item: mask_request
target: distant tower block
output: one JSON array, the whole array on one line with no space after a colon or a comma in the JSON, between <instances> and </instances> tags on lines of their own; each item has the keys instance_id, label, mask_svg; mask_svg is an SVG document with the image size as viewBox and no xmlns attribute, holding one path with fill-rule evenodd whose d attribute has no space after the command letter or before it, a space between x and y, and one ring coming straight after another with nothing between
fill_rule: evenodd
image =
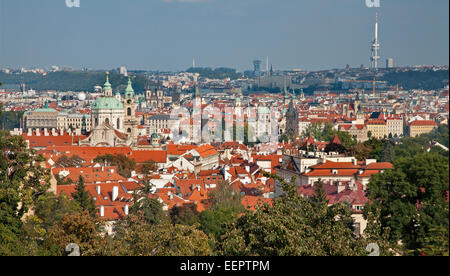
<instances>
[{"instance_id":1,"label":"distant tower block","mask_svg":"<svg viewBox=\"0 0 450 276\"><path fill-rule=\"evenodd\" d=\"M260 76L261 70L261 60L254 60L253 62L254 68L254 72L255 76Z\"/></svg>"},{"instance_id":2,"label":"distant tower block","mask_svg":"<svg viewBox=\"0 0 450 276\"><path fill-rule=\"evenodd\" d=\"M264 71L269 72L269 58L267 55L266 60L266 70Z\"/></svg>"},{"instance_id":3,"label":"distant tower block","mask_svg":"<svg viewBox=\"0 0 450 276\"><path fill-rule=\"evenodd\" d=\"M192 63L192 68L196 68L196 64L195 59L194 57Z\"/></svg>"},{"instance_id":4,"label":"distant tower block","mask_svg":"<svg viewBox=\"0 0 450 276\"><path fill-rule=\"evenodd\" d=\"M378 60L380 59L379 52L380 46L378 38L378 11L376 14L375 31L374 35L374 39L372 43L371 63L372 70L373 69L377 69L378 67Z\"/></svg>"},{"instance_id":5,"label":"distant tower block","mask_svg":"<svg viewBox=\"0 0 450 276\"><path fill-rule=\"evenodd\" d=\"M394 62L393 58L387 58L386 61L386 68L393 68L394 66Z\"/></svg>"}]
</instances>

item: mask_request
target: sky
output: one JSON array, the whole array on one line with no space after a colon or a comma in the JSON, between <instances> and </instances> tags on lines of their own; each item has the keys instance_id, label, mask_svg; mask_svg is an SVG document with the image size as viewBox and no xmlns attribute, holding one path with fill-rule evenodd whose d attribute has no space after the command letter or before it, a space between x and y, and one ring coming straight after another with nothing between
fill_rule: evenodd
<instances>
[{"instance_id":1,"label":"sky","mask_svg":"<svg viewBox=\"0 0 450 276\"><path fill-rule=\"evenodd\" d=\"M175 71L189 69L195 57L197 67L228 67L240 70L252 70L252 60L262 59L264 70L266 55L275 70L301 69L306 70L318 70L344 67L348 64L353 67L370 66L370 46L374 33L375 12L379 12L380 65L384 66L386 58L392 57L396 66L421 65L449 65L449 0L380 0L381 6L377 8L368 8L365 0L80 0L80 7L68 8L65 0L0 0L0 67L16 68L47 67L52 65L94 69L108 69L125 66L129 69Z\"/></svg>"}]
</instances>

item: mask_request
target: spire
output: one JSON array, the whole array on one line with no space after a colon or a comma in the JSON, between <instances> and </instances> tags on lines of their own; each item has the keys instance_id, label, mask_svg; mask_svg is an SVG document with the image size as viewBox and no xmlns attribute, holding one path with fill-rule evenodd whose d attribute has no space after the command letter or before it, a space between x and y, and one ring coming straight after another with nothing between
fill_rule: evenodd
<instances>
[{"instance_id":1,"label":"spire","mask_svg":"<svg viewBox=\"0 0 450 276\"><path fill-rule=\"evenodd\" d=\"M131 77L129 76L128 80L128 84L126 89L125 92L125 96L126 98L130 98L134 97L134 90L132 86Z\"/></svg>"},{"instance_id":2,"label":"spire","mask_svg":"<svg viewBox=\"0 0 450 276\"><path fill-rule=\"evenodd\" d=\"M109 72L106 72L106 82L104 83L103 92L104 96L112 96L112 89L111 85L109 81Z\"/></svg>"}]
</instances>

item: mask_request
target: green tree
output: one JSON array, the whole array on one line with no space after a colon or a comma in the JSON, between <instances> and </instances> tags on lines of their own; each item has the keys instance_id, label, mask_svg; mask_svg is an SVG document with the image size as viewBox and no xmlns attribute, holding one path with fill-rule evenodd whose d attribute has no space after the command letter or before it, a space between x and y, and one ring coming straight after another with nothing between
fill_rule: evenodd
<instances>
[{"instance_id":1,"label":"green tree","mask_svg":"<svg viewBox=\"0 0 450 276\"><path fill-rule=\"evenodd\" d=\"M94 254L102 247L103 241L100 229L101 223L98 218L93 218L89 212L90 211L84 211L80 213L67 213L58 224L57 223L50 228L43 244L49 254L55 256L64 256L68 254L65 251L66 246L70 243L74 243L79 244L81 256Z\"/></svg>"},{"instance_id":2,"label":"green tree","mask_svg":"<svg viewBox=\"0 0 450 276\"><path fill-rule=\"evenodd\" d=\"M157 171L158 168L156 163L152 160L150 160L146 162L142 165L141 172L143 174L149 175L152 171L153 172Z\"/></svg>"},{"instance_id":3,"label":"green tree","mask_svg":"<svg viewBox=\"0 0 450 276\"><path fill-rule=\"evenodd\" d=\"M21 136L12 136L5 132L0 132L0 148L1 152L0 163L0 255L24 255L29 254L28 243L24 236L24 227L22 219L33 206L37 199L48 190L49 186L50 175L48 170L39 165L44 161L42 156L37 156L33 150L28 149L27 145Z\"/></svg>"},{"instance_id":4,"label":"green tree","mask_svg":"<svg viewBox=\"0 0 450 276\"><path fill-rule=\"evenodd\" d=\"M362 161L363 161L369 158L371 154L372 148L369 146L362 143L357 143L349 148L348 153L350 156L354 156L357 160Z\"/></svg>"},{"instance_id":5,"label":"green tree","mask_svg":"<svg viewBox=\"0 0 450 276\"><path fill-rule=\"evenodd\" d=\"M79 204L82 209L88 211L91 215L91 216L95 217L97 213L96 212L95 202L86 189L83 176L80 175L78 181L76 185L75 191L71 194L74 200Z\"/></svg>"},{"instance_id":6,"label":"green tree","mask_svg":"<svg viewBox=\"0 0 450 276\"><path fill-rule=\"evenodd\" d=\"M229 208L239 212L245 210L241 202L243 196L238 192L230 185L228 181L222 181L218 183L217 188L208 193L209 200L211 205L209 206L213 209L218 208Z\"/></svg>"},{"instance_id":7,"label":"green tree","mask_svg":"<svg viewBox=\"0 0 450 276\"><path fill-rule=\"evenodd\" d=\"M157 199L153 197L152 192L153 187L149 179L145 179L141 185L140 189L134 192L133 198L134 203L130 210L130 214L142 216L147 224L160 224L165 222L169 220L167 213L163 209L163 204Z\"/></svg>"},{"instance_id":8,"label":"green tree","mask_svg":"<svg viewBox=\"0 0 450 276\"><path fill-rule=\"evenodd\" d=\"M114 252L108 252L108 255L139 256L205 256L212 255L212 251L209 245L209 239L205 234L194 226L180 225L173 225L167 221L160 224L148 224L142 214L135 215L131 214L118 222L116 229L116 234L114 238L114 246L111 247Z\"/></svg>"},{"instance_id":9,"label":"green tree","mask_svg":"<svg viewBox=\"0 0 450 276\"><path fill-rule=\"evenodd\" d=\"M379 213L379 218L382 228L390 228L389 241L394 242L401 241L404 246L404 250L416 250L423 247L432 236L431 229L441 226L449 227L449 207L446 199L449 188L448 180L449 170L447 159L434 153L426 153L410 157L400 158L394 161L394 169L372 176L368 186L367 195L372 202L365 207L366 213Z\"/></svg>"},{"instance_id":10,"label":"green tree","mask_svg":"<svg viewBox=\"0 0 450 276\"><path fill-rule=\"evenodd\" d=\"M131 176L131 172L135 170L136 166L136 163L134 159L130 159L126 156L122 154L113 155L109 154L104 154L106 155L101 155L96 157L93 162L96 162L105 163L109 165L116 166L118 174L126 178L132 177Z\"/></svg>"},{"instance_id":11,"label":"green tree","mask_svg":"<svg viewBox=\"0 0 450 276\"><path fill-rule=\"evenodd\" d=\"M204 231L207 235L211 235L216 238L220 236L225 233L227 223L231 223L237 219L239 212L232 208L218 207L219 208L205 210L200 214L199 219L200 225L200 229Z\"/></svg>"},{"instance_id":12,"label":"green tree","mask_svg":"<svg viewBox=\"0 0 450 276\"><path fill-rule=\"evenodd\" d=\"M197 223L199 223L199 217L200 213L198 212L195 204L184 204L181 206L174 206L170 211L170 217L172 224L193 225Z\"/></svg>"},{"instance_id":13,"label":"green tree","mask_svg":"<svg viewBox=\"0 0 450 276\"><path fill-rule=\"evenodd\" d=\"M322 255L365 255L364 247L365 243L363 238L354 236L352 227L348 225L352 223L350 207L343 204L336 204L330 207L326 206L325 202L321 203L319 213L314 209L313 205L299 195L297 191L294 177L289 184L281 177L271 174L266 174L279 181L285 194L283 197L275 199L272 207L267 204L260 207L254 212L248 211L238 218L237 221L228 226L226 233L219 238L218 245L219 254L231 256L304 256L311 255L315 256ZM317 192L316 197L317 203L322 196Z\"/></svg>"}]
</instances>

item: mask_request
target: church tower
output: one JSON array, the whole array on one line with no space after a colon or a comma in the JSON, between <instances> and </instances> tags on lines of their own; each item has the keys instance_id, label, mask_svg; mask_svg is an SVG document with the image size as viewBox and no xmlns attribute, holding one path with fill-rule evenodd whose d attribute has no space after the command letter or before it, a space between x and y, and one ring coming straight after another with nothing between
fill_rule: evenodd
<instances>
[{"instance_id":1,"label":"church tower","mask_svg":"<svg viewBox=\"0 0 450 276\"><path fill-rule=\"evenodd\" d=\"M137 130L138 122L136 118L135 113L136 107L134 90L132 86L131 78L129 76L128 84L126 90L125 89L124 106L125 113L124 120L124 127L125 131L130 137L134 141L138 140L137 139Z\"/></svg>"},{"instance_id":2,"label":"church tower","mask_svg":"<svg viewBox=\"0 0 450 276\"><path fill-rule=\"evenodd\" d=\"M289 103L289 107L286 113L286 124L285 133L288 135L292 135L296 137L299 135L299 131L298 112L294 106L293 100L292 96L291 99Z\"/></svg>"},{"instance_id":3,"label":"church tower","mask_svg":"<svg viewBox=\"0 0 450 276\"><path fill-rule=\"evenodd\" d=\"M113 95L113 91L111 85L109 81L109 72L106 72L107 76L106 77L106 81L103 88L103 96L106 97L112 97Z\"/></svg>"}]
</instances>

